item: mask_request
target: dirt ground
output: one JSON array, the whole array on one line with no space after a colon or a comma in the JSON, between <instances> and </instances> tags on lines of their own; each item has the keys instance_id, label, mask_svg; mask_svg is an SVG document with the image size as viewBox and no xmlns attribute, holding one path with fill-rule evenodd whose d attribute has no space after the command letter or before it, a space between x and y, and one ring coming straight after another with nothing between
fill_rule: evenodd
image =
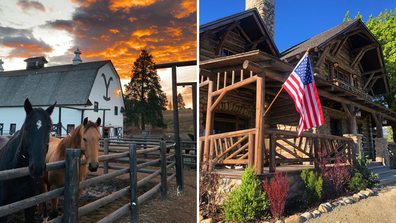
<instances>
[{"instance_id":1,"label":"dirt ground","mask_svg":"<svg viewBox=\"0 0 396 223\"><path fill-rule=\"evenodd\" d=\"M357 203L345 206L340 206L335 208L332 212L324 214L318 218L312 219L306 222L311 223L334 223L338 222L343 223L355 223L378 222L396 222L396 183L394 183L389 185L377 188L379 189L377 194L366 199L362 200Z\"/></svg>"},{"instance_id":2,"label":"dirt ground","mask_svg":"<svg viewBox=\"0 0 396 223\"><path fill-rule=\"evenodd\" d=\"M180 193L177 189L176 178L168 184L168 200L162 200L159 192L141 204L139 204L139 222L145 223L162 222L176 223L179 222L196 222L197 216L197 173L195 169L184 170L184 180L185 190ZM85 189L79 201L79 207L101 198L128 186L129 182L128 175L126 174L111 180L100 183L92 187ZM117 200L79 218L79 222L87 223L91 223L99 221L107 215L130 202L128 195ZM158 177L138 189L139 196L153 187L160 182L160 178ZM8 217L9 223L17 223L24 222L23 212L17 212ZM125 223L130 222L130 214L129 212L114 222ZM42 222L41 214L36 211L35 222ZM59 205L59 212L63 213L63 198L61 198ZM138 173L138 180L144 178L147 174ZM102 174L99 170L96 174ZM89 178L95 175L88 175ZM50 204L48 203L49 208Z\"/></svg>"}]
</instances>

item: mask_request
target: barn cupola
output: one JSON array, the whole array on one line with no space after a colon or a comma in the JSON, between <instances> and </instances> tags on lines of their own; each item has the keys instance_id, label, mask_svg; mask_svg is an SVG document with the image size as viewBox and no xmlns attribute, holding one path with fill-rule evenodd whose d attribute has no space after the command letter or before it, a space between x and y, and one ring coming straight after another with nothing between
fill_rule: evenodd
<instances>
[{"instance_id":1,"label":"barn cupola","mask_svg":"<svg viewBox=\"0 0 396 223\"><path fill-rule=\"evenodd\" d=\"M45 59L46 58L42 56L40 57L29 58L24 60L27 64L26 69L28 70L44 68L44 65L49 62Z\"/></svg>"},{"instance_id":2,"label":"barn cupola","mask_svg":"<svg viewBox=\"0 0 396 223\"><path fill-rule=\"evenodd\" d=\"M81 50L80 52L78 47L77 50L74 52L75 56L73 60L73 65L77 65L82 62L81 57L80 59Z\"/></svg>"},{"instance_id":3,"label":"barn cupola","mask_svg":"<svg viewBox=\"0 0 396 223\"><path fill-rule=\"evenodd\" d=\"M262 19L263 20L267 30L273 41L274 39L275 18L275 0L246 0L246 4L245 9L247 10L253 8L257 8L258 11Z\"/></svg>"},{"instance_id":4,"label":"barn cupola","mask_svg":"<svg viewBox=\"0 0 396 223\"><path fill-rule=\"evenodd\" d=\"M0 72L4 72L4 69L2 65L3 64L5 63L1 60L3 59L0 59Z\"/></svg>"}]
</instances>

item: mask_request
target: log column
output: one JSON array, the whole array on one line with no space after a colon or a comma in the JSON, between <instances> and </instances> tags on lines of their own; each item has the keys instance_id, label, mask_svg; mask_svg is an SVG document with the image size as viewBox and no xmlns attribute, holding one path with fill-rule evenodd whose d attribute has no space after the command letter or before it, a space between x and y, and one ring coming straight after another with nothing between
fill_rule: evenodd
<instances>
[{"instance_id":1,"label":"log column","mask_svg":"<svg viewBox=\"0 0 396 223\"><path fill-rule=\"evenodd\" d=\"M383 165L390 165L390 156L388 148L388 142L386 138L377 138L373 139L375 143L375 148L376 154L375 161L380 162L382 162Z\"/></svg>"},{"instance_id":2,"label":"log column","mask_svg":"<svg viewBox=\"0 0 396 223\"><path fill-rule=\"evenodd\" d=\"M362 150L362 139L363 135L361 134L344 134L343 136L347 138L349 138L353 139L353 142L348 142L349 144L349 148L351 151L351 153L350 153L354 159L353 160L354 165L356 161L355 157L358 156L360 150L361 152Z\"/></svg>"},{"instance_id":3,"label":"log column","mask_svg":"<svg viewBox=\"0 0 396 223\"><path fill-rule=\"evenodd\" d=\"M214 83L212 79L209 79L208 88L208 97L207 106L205 131L205 135L204 150L203 161L205 162L204 165L209 165L206 167L204 166L205 169L209 168L210 164L206 162L211 162L212 158L209 156L213 155L208 153L210 153L209 149L210 147L210 143L208 137L213 131L213 122L212 120L214 116L212 112L209 111L211 111L211 107L213 103L213 96L212 98L213 87Z\"/></svg>"},{"instance_id":4,"label":"log column","mask_svg":"<svg viewBox=\"0 0 396 223\"><path fill-rule=\"evenodd\" d=\"M263 162L264 156L263 158L264 136L264 119L263 114L264 114L265 92L265 74L262 70L261 72L257 73L256 90L256 121L255 125L256 129L255 145L255 158L254 156L255 164L255 170L256 174L261 174L263 170Z\"/></svg>"}]
</instances>

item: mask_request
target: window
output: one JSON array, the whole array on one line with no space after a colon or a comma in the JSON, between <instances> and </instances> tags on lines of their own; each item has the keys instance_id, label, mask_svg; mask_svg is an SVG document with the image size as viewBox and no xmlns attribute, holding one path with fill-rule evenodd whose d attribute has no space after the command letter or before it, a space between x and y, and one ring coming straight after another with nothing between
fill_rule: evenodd
<instances>
[{"instance_id":1,"label":"window","mask_svg":"<svg viewBox=\"0 0 396 223\"><path fill-rule=\"evenodd\" d=\"M94 104L94 112L98 112L98 102L95 101Z\"/></svg>"},{"instance_id":2,"label":"window","mask_svg":"<svg viewBox=\"0 0 396 223\"><path fill-rule=\"evenodd\" d=\"M235 54L235 53L223 48L222 53L222 57L230 56Z\"/></svg>"},{"instance_id":3,"label":"window","mask_svg":"<svg viewBox=\"0 0 396 223\"><path fill-rule=\"evenodd\" d=\"M326 80L329 80L329 66L326 62L325 64L325 72Z\"/></svg>"},{"instance_id":4,"label":"window","mask_svg":"<svg viewBox=\"0 0 396 223\"><path fill-rule=\"evenodd\" d=\"M118 115L118 106L115 106L114 109L114 115Z\"/></svg>"},{"instance_id":5,"label":"window","mask_svg":"<svg viewBox=\"0 0 396 223\"><path fill-rule=\"evenodd\" d=\"M73 124L68 124L67 127L67 134L69 134L75 129L75 125Z\"/></svg>"},{"instance_id":6,"label":"window","mask_svg":"<svg viewBox=\"0 0 396 223\"><path fill-rule=\"evenodd\" d=\"M349 74L346 73L346 72L336 69L334 69L334 77L344 82L349 84Z\"/></svg>"},{"instance_id":7,"label":"window","mask_svg":"<svg viewBox=\"0 0 396 223\"><path fill-rule=\"evenodd\" d=\"M16 131L16 124L10 124L10 128L9 133L11 135L15 133Z\"/></svg>"},{"instance_id":8,"label":"window","mask_svg":"<svg viewBox=\"0 0 396 223\"><path fill-rule=\"evenodd\" d=\"M4 124L2 123L0 123L0 135L3 135L3 128Z\"/></svg>"}]
</instances>

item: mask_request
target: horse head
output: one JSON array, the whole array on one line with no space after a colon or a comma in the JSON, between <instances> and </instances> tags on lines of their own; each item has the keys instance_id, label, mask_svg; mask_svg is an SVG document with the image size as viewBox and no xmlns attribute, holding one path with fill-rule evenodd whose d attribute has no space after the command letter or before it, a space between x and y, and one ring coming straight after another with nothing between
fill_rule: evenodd
<instances>
[{"instance_id":1,"label":"horse head","mask_svg":"<svg viewBox=\"0 0 396 223\"><path fill-rule=\"evenodd\" d=\"M88 121L88 118L84 118L83 126L80 131L81 131L80 134L82 138L81 143L81 149L83 153L86 157L89 171L94 172L96 172L99 166L98 158L98 154L99 150L101 134L99 130L99 127L101 123L101 119L99 117L96 122Z\"/></svg>"},{"instance_id":2,"label":"horse head","mask_svg":"<svg viewBox=\"0 0 396 223\"><path fill-rule=\"evenodd\" d=\"M23 137L22 157L28 158L29 166L28 164L30 175L34 178L38 178L42 176L46 170L45 158L48 150L49 138L50 131L52 127L52 121L50 117L56 104L56 103L45 110L41 108L37 108L33 109L30 102L27 98L24 103L24 107L26 114L26 118L21 130Z\"/></svg>"}]
</instances>

